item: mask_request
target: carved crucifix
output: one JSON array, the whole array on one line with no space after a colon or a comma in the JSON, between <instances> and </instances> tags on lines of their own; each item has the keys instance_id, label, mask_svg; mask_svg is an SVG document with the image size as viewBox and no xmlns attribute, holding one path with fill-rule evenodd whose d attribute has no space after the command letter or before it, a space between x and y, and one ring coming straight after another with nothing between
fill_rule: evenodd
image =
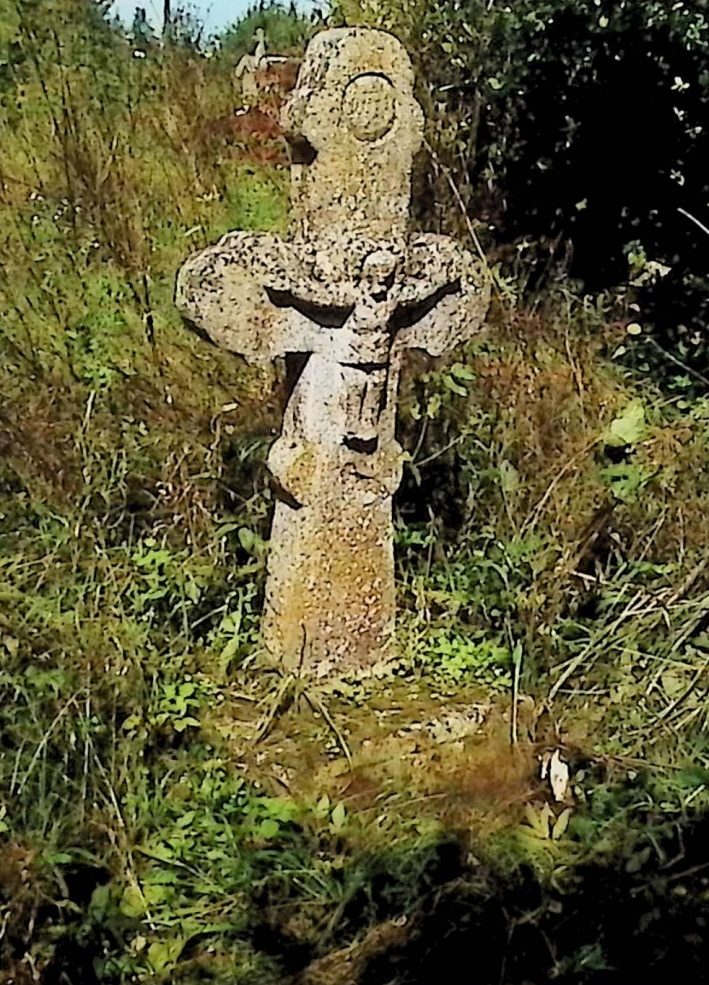
<instances>
[{"instance_id":1,"label":"carved crucifix","mask_svg":"<svg viewBox=\"0 0 709 985\"><path fill-rule=\"evenodd\" d=\"M293 149L292 184L293 233L290 240L235 231L185 263L178 279L177 302L184 315L213 342L254 362L298 355L299 372L285 411L282 433L271 449L268 462L277 496L271 534L263 638L269 651L291 669L319 674L374 665L390 651L395 611L392 498L401 480L403 452L395 438L397 392L402 354L406 348L420 348L437 357L479 330L489 304L489 292L475 258L449 237L408 233L412 160L422 141L422 112L413 97L413 74L406 51L391 34L365 29L338 29L320 32L309 45L294 94L284 109L284 123Z\"/></svg>"}]
</instances>

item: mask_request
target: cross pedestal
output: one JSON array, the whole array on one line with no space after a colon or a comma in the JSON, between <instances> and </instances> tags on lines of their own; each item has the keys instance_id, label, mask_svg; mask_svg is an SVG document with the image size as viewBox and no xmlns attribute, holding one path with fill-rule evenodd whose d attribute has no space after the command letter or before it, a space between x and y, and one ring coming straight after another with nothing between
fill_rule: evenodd
<instances>
[{"instance_id":1,"label":"cross pedestal","mask_svg":"<svg viewBox=\"0 0 709 985\"><path fill-rule=\"evenodd\" d=\"M266 648L290 670L319 674L369 666L384 658L391 644L395 612L392 498L401 480L403 451L395 439L397 391L403 350L418 347L437 357L474 334L483 323L490 295L476 259L449 237L408 232L412 160L422 141L422 111L413 97L413 73L405 49L386 32L355 28L323 31L310 42L293 95L284 108L284 125L293 149L291 239L235 232L188 260L178 277L177 302L184 315L215 343L255 363L298 354L299 372L285 411L282 433L271 449L268 462L277 498L271 533L263 633Z\"/></svg>"}]
</instances>

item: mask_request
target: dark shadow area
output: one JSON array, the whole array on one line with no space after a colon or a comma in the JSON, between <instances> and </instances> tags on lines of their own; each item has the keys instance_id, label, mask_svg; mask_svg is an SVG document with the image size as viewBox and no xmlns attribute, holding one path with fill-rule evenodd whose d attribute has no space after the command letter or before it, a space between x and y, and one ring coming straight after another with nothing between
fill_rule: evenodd
<instances>
[{"instance_id":1,"label":"dark shadow area","mask_svg":"<svg viewBox=\"0 0 709 985\"><path fill-rule=\"evenodd\" d=\"M318 152L308 140L307 138L301 135L286 134L286 139L289 151L290 159L290 163L294 165L311 165L316 160Z\"/></svg>"},{"instance_id":2,"label":"dark shadow area","mask_svg":"<svg viewBox=\"0 0 709 985\"><path fill-rule=\"evenodd\" d=\"M687 5L677 19L648 16L648 5L561 4L546 13L543 31L521 25L512 41L501 18L499 46L509 48L510 66L497 69L505 84L492 91L468 83L433 49L424 58L423 74L448 98L444 119L477 120L462 183L471 189L469 213L482 221L487 250L521 278L530 297L568 275L594 294L626 283L631 272L627 255L641 247L646 257L671 268L666 276L638 287L643 323L663 347L706 376L709 365L709 338L706 330L709 301L709 236L691 217L709 228L709 180L705 163L709 149L709 129L705 126L709 96L709 61L704 43L694 43L679 24L685 12L688 20L705 6L702 2ZM417 176L419 222L438 229L445 214L434 192L431 174ZM657 351L646 354L652 373L660 379L678 374ZM611 26L605 31L597 23L602 12Z\"/></svg>"},{"instance_id":3,"label":"dark shadow area","mask_svg":"<svg viewBox=\"0 0 709 985\"><path fill-rule=\"evenodd\" d=\"M412 932L406 944L369 960L360 985L423 985L437 980L486 985L536 985L553 980L568 985L631 985L665 985L681 970L684 982L709 982L709 947L707 897L709 889L709 819L703 817L682 830L659 850L676 853L673 860L660 862L654 850L581 867L574 872L574 887L562 893L542 887L530 869L511 879L490 873L485 879L475 870L428 896L412 921Z\"/></svg>"},{"instance_id":4,"label":"dark shadow area","mask_svg":"<svg viewBox=\"0 0 709 985\"><path fill-rule=\"evenodd\" d=\"M289 291L278 290L266 285L266 292L272 304L280 308L292 308L303 315L309 320L323 327L330 327L339 328L343 327L354 310L354 306L339 307L334 305L328 306L319 305L306 299L299 298Z\"/></svg>"},{"instance_id":5,"label":"dark shadow area","mask_svg":"<svg viewBox=\"0 0 709 985\"><path fill-rule=\"evenodd\" d=\"M574 985L667 985L681 969L682 980L695 985L709 981L709 948L707 896L709 892L709 818L703 816L668 833L665 841L636 844L628 854L578 866L556 889L526 865L506 873L470 859L463 836L410 855L405 864L394 854L361 860L363 882L343 909L325 949L291 937L282 927L266 922L253 931L252 942L282 965L283 981L293 985L311 985L326 980L324 968L332 969L334 983L355 982L359 985L429 985L436 981L488 985L542 985L550 981ZM390 947L373 932L388 920L403 928Z\"/></svg>"},{"instance_id":6,"label":"dark shadow area","mask_svg":"<svg viewBox=\"0 0 709 985\"><path fill-rule=\"evenodd\" d=\"M461 283L459 279L451 283L444 285L428 297L413 304L399 305L395 311L388 326L391 330L396 331L412 327L435 309L443 299L449 296L461 294Z\"/></svg>"}]
</instances>

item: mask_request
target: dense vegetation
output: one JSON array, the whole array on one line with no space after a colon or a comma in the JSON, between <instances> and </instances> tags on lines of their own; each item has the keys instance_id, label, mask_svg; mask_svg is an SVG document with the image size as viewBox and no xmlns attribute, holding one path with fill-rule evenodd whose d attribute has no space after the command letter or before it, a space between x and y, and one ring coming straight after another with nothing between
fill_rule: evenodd
<instances>
[{"instance_id":1,"label":"dense vegetation","mask_svg":"<svg viewBox=\"0 0 709 985\"><path fill-rule=\"evenodd\" d=\"M285 229L288 175L258 140L233 127L233 64L260 24L280 50L296 51L313 26L283 7L255 10L214 49L188 29L165 40L128 36L94 0L0 0L0 983L256 982L423 982L475 960L479 982L664 982L682 960L690 982L707 980L705 853L708 801L709 539L709 400L700 305L704 237L675 207L700 217L706 194L707 27L704 3L476 2L445 4L375 0L333 8L332 20L393 26L416 54L430 147L417 179L421 220L483 243L492 259L496 298L487 334L447 362L408 365L401 400L401 438L411 458L396 509L401 620L399 661L380 676L293 689L261 663L257 642L270 498L264 462L281 413L281 372L257 372L192 338L171 304L175 273L185 256L230 228ZM536 755L561 743L574 767L574 803L551 806L536 775ZM692 307L684 321L662 322L659 290ZM648 120L626 79L647 91L651 71L658 96ZM619 127L633 126L632 149L605 130L611 109ZM672 180L692 197L666 197Z\"/></svg>"}]
</instances>

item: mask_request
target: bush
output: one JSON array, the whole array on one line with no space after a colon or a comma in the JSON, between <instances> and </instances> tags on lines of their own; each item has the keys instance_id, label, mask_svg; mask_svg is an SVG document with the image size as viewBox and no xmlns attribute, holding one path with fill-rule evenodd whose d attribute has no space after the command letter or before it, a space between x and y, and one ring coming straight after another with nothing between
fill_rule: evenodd
<instances>
[{"instance_id":1,"label":"bush","mask_svg":"<svg viewBox=\"0 0 709 985\"><path fill-rule=\"evenodd\" d=\"M510 263L522 253L529 287L547 286L550 276L568 273L594 292L626 282L629 253L638 242L647 257L670 268L669 275L642 290L643 317L655 327L656 341L703 374L709 362L709 338L706 333L707 235L679 209L707 223L706 202L709 189L705 163L709 149L709 4L704 0L684 4L670 0L636 3L631 0L510 0L505 4L471 0L454 3L413 0L343 0L335 6L340 20L372 23L392 30L404 40L416 61L428 118L428 139L435 152L431 176L436 192L425 200L436 205L427 219L444 224L459 211L442 168L449 168L488 248Z\"/></svg>"}]
</instances>

